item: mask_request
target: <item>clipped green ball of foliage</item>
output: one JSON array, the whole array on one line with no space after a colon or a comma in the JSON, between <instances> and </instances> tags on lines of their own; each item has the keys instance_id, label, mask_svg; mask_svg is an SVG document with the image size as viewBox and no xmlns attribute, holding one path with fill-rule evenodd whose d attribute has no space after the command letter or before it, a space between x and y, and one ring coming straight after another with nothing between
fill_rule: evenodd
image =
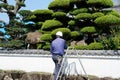
<instances>
[{"instance_id":1,"label":"clipped green ball of foliage","mask_svg":"<svg viewBox=\"0 0 120 80\"><path fill-rule=\"evenodd\" d=\"M37 24L36 22L37 28L38 26L41 27L42 26L44 22L38 22Z\"/></svg>"},{"instance_id":2,"label":"clipped green ball of foliage","mask_svg":"<svg viewBox=\"0 0 120 80\"><path fill-rule=\"evenodd\" d=\"M76 15L80 13L87 13L88 11L88 9L86 8L81 8L77 9L74 9L68 12L72 15Z\"/></svg>"},{"instance_id":3,"label":"clipped green ball of foliage","mask_svg":"<svg viewBox=\"0 0 120 80\"><path fill-rule=\"evenodd\" d=\"M92 14L93 19L103 16L105 15L101 12L97 12Z\"/></svg>"},{"instance_id":4,"label":"clipped green ball of foliage","mask_svg":"<svg viewBox=\"0 0 120 80\"><path fill-rule=\"evenodd\" d=\"M104 49L104 47L102 43L98 42L92 42L94 43L90 43L88 46L88 49L91 50L100 50Z\"/></svg>"},{"instance_id":5,"label":"clipped green ball of foliage","mask_svg":"<svg viewBox=\"0 0 120 80\"><path fill-rule=\"evenodd\" d=\"M113 15L104 15L106 16L102 16L95 19L94 22L98 25L115 25L120 24L120 18L117 17Z\"/></svg>"},{"instance_id":6,"label":"clipped green ball of foliage","mask_svg":"<svg viewBox=\"0 0 120 80\"><path fill-rule=\"evenodd\" d=\"M34 15L30 16L26 19L31 20L35 20L36 18L36 16Z\"/></svg>"},{"instance_id":7,"label":"clipped green ball of foliage","mask_svg":"<svg viewBox=\"0 0 120 80\"><path fill-rule=\"evenodd\" d=\"M40 40L45 41L52 41L52 37L51 34L43 34L42 36L41 34Z\"/></svg>"},{"instance_id":8,"label":"clipped green ball of foliage","mask_svg":"<svg viewBox=\"0 0 120 80\"><path fill-rule=\"evenodd\" d=\"M60 9L63 9L67 11L69 11L70 7L71 9L70 0L55 0L49 4L48 9L52 9L53 10L58 9L56 10Z\"/></svg>"},{"instance_id":9,"label":"clipped green ball of foliage","mask_svg":"<svg viewBox=\"0 0 120 80\"><path fill-rule=\"evenodd\" d=\"M51 10L36 10L34 12L33 10L33 14L37 17L35 18L37 19L33 20L37 22L38 21L44 21L49 19L53 19L52 18L53 11Z\"/></svg>"},{"instance_id":10,"label":"clipped green ball of foliage","mask_svg":"<svg viewBox=\"0 0 120 80\"><path fill-rule=\"evenodd\" d=\"M56 12L52 14L52 17L57 18L65 18L66 17L66 13L62 12Z\"/></svg>"},{"instance_id":11,"label":"clipped green ball of foliage","mask_svg":"<svg viewBox=\"0 0 120 80\"><path fill-rule=\"evenodd\" d=\"M89 26L82 28L80 31L83 33L95 33L96 32L96 28L93 26Z\"/></svg>"},{"instance_id":12,"label":"clipped green ball of foliage","mask_svg":"<svg viewBox=\"0 0 120 80\"><path fill-rule=\"evenodd\" d=\"M56 20L46 20L43 24L41 28L42 30L49 31L63 26L63 25L60 21Z\"/></svg>"},{"instance_id":13,"label":"clipped green ball of foliage","mask_svg":"<svg viewBox=\"0 0 120 80\"><path fill-rule=\"evenodd\" d=\"M75 40L80 37L80 33L77 31L72 31L71 34L71 39Z\"/></svg>"},{"instance_id":14,"label":"clipped green ball of foliage","mask_svg":"<svg viewBox=\"0 0 120 80\"><path fill-rule=\"evenodd\" d=\"M78 45L74 47L78 50L88 50L88 46L82 45Z\"/></svg>"},{"instance_id":15,"label":"clipped green ball of foliage","mask_svg":"<svg viewBox=\"0 0 120 80\"><path fill-rule=\"evenodd\" d=\"M100 7L98 8L102 7L105 8L114 6L113 5L113 4L112 0L88 0L87 3L88 5L93 6L94 5L96 7Z\"/></svg>"},{"instance_id":16,"label":"clipped green ball of foliage","mask_svg":"<svg viewBox=\"0 0 120 80\"><path fill-rule=\"evenodd\" d=\"M112 10L106 14L111 14L116 16L119 17L120 17L120 13L114 10Z\"/></svg>"},{"instance_id":17,"label":"clipped green ball of foliage","mask_svg":"<svg viewBox=\"0 0 120 80\"><path fill-rule=\"evenodd\" d=\"M80 1L78 0L70 0L70 3L73 4L78 3Z\"/></svg>"},{"instance_id":18,"label":"clipped green ball of foliage","mask_svg":"<svg viewBox=\"0 0 120 80\"><path fill-rule=\"evenodd\" d=\"M79 14L75 16L75 19L79 20L80 19L86 20L87 19L91 19L92 18L92 14L88 13L79 13Z\"/></svg>"},{"instance_id":19,"label":"clipped green ball of foliage","mask_svg":"<svg viewBox=\"0 0 120 80\"><path fill-rule=\"evenodd\" d=\"M34 16L35 15L40 15L38 16L42 15L40 16L45 15L52 15L53 13L53 11L51 10L37 10L33 11Z\"/></svg>"},{"instance_id":20,"label":"clipped green ball of foliage","mask_svg":"<svg viewBox=\"0 0 120 80\"><path fill-rule=\"evenodd\" d=\"M76 24L75 20L70 20L68 23L68 25L73 26Z\"/></svg>"},{"instance_id":21,"label":"clipped green ball of foliage","mask_svg":"<svg viewBox=\"0 0 120 80\"><path fill-rule=\"evenodd\" d=\"M70 37L70 33L71 33L70 29L66 28L58 28L54 30L51 32L51 34L53 37L54 39L55 37L57 32L60 31L63 33L63 38L66 39L69 37Z\"/></svg>"}]
</instances>

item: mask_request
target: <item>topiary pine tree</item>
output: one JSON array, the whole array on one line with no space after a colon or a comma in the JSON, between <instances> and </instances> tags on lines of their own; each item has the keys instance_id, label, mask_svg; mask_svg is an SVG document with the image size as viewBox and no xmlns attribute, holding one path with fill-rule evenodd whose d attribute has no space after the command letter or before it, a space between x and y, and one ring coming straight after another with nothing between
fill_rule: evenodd
<instances>
[{"instance_id":1,"label":"topiary pine tree","mask_svg":"<svg viewBox=\"0 0 120 80\"><path fill-rule=\"evenodd\" d=\"M94 43L94 41L101 42L101 38L104 34L106 38L110 37L113 33L114 30L114 32L118 31L116 28L116 26L119 26L120 22L120 14L116 11L111 8L113 5L113 4L112 0L53 0L48 6L48 10L37 10L33 11L33 15L30 18L30 20L35 22L37 25L39 22L40 28L39 26L39 31L46 35L51 34L49 35L49 36L50 40L46 39L43 40L51 41L51 37L50 36L51 35L54 40L54 38L55 32L59 30L63 32L64 33L64 37L67 41L74 40L80 41L81 40L85 38L85 43L86 42L89 46L89 44ZM97 49L101 49L101 47L97 47ZM46 42L49 43L51 42ZM86 38L84 37L88 37ZM91 44L93 45L95 44ZM103 50L103 47L102 48Z\"/></svg>"}]
</instances>

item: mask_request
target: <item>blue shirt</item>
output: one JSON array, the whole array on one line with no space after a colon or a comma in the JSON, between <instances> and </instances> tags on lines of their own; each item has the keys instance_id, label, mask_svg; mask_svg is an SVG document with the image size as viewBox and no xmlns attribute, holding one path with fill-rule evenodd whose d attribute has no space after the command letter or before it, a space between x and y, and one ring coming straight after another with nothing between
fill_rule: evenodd
<instances>
[{"instance_id":1,"label":"blue shirt","mask_svg":"<svg viewBox=\"0 0 120 80\"><path fill-rule=\"evenodd\" d=\"M60 38L56 38L56 39L52 41L51 45L50 50L51 53L57 55L57 54L60 55L64 55L64 49L67 49L66 41L64 39Z\"/></svg>"}]
</instances>

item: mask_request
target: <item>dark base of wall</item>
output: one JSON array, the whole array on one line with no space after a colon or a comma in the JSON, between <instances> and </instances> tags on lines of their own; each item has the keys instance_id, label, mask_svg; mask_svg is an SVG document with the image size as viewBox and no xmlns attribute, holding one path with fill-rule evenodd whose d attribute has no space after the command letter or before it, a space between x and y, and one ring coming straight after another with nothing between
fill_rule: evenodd
<instances>
[{"instance_id":1,"label":"dark base of wall","mask_svg":"<svg viewBox=\"0 0 120 80\"><path fill-rule=\"evenodd\" d=\"M26 72L22 71L10 70L0 70L0 80L52 80L53 75L51 73L37 72ZM64 75L61 80L86 80L88 79L84 76L78 75L79 76L72 75L68 76ZM119 79L117 78L118 79L107 77L101 78L94 76L89 75L89 79L92 80L120 80L120 77Z\"/></svg>"}]
</instances>

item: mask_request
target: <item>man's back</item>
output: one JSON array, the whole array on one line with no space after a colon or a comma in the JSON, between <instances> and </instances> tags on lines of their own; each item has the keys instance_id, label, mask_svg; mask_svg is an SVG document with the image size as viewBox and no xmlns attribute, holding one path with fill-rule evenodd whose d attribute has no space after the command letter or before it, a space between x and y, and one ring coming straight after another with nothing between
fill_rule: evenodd
<instances>
[{"instance_id":1,"label":"man's back","mask_svg":"<svg viewBox=\"0 0 120 80\"><path fill-rule=\"evenodd\" d=\"M64 55L62 54L64 54L64 49L68 48L67 47L66 45L66 41L64 39L60 38L56 38L56 39L52 41L50 52L51 50L51 53Z\"/></svg>"}]
</instances>

